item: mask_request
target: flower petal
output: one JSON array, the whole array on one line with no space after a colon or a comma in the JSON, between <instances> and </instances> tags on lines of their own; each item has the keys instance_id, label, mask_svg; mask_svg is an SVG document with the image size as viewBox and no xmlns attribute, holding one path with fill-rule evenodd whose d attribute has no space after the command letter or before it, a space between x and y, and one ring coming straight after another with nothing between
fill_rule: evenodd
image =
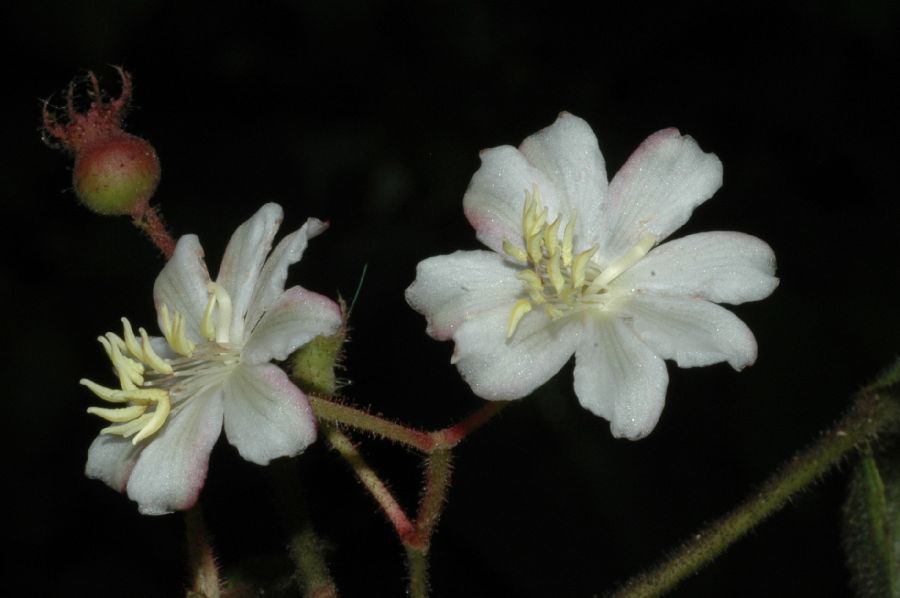
<instances>
[{"instance_id":1,"label":"flower petal","mask_svg":"<svg viewBox=\"0 0 900 598\"><path fill-rule=\"evenodd\" d=\"M474 228L478 239L499 254L503 254L503 240L523 248L522 217L526 193L531 193L535 184L539 188L542 206L547 207L550 221L559 213L560 199L558 191L547 176L530 164L520 151L510 146L502 146L481 151L481 165L474 175L464 196L463 203L465 215Z\"/></svg>"},{"instance_id":2,"label":"flower petal","mask_svg":"<svg viewBox=\"0 0 900 598\"><path fill-rule=\"evenodd\" d=\"M238 342L243 338L244 320L262 268L283 217L283 210L278 204L268 203L263 206L249 219L237 228L231 238L225 251L216 281L229 293L232 304L232 322L230 330L231 342Z\"/></svg>"},{"instance_id":3,"label":"flower petal","mask_svg":"<svg viewBox=\"0 0 900 598\"><path fill-rule=\"evenodd\" d=\"M620 309L631 318L627 320L634 333L661 357L674 360L681 367L698 367L726 361L738 371L755 362L757 354L757 344L753 334L741 320L727 309L703 299L662 296L650 293L637 293Z\"/></svg>"},{"instance_id":4,"label":"flower petal","mask_svg":"<svg viewBox=\"0 0 900 598\"><path fill-rule=\"evenodd\" d=\"M267 309L284 291L288 267L300 261L307 246L309 240L319 235L327 229L328 224L314 218L310 218L297 230L283 238L278 244L266 260L257 282L255 291L251 298L245 322L246 328L252 330Z\"/></svg>"},{"instance_id":5,"label":"flower petal","mask_svg":"<svg viewBox=\"0 0 900 598\"><path fill-rule=\"evenodd\" d=\"M513 336L508 340L506 336L512 304L484 312L462 323L454 336L456 346L452 360L475 394L488 400L510 400L526 396L548 380L566 363L573 353L580 334L580 328L576 323L562 319L553 322L543 311L536 310L526 315L520 322Z\"/></svg>"},{"instance_id":6,"label":"flower petal","mask_svg":"<svg viewBox=\"0 0 900 598\"><path fill-rule=\"evenodd\" d=\"M318 336L329 336L336 333L342 322L342 314L338 304L326 297L296 286L285 291L269 309L250 333L241 355L242 361L252 364L264 363L274 359L281 360L286 359L291 352Z\"/></svg>"},{"instance_id":7,"label":"flower petal","mask_svg":"<svg viewBox=\"0 0 900 598\"><path fill-rule=\"evenodd\" d=\"M524 283L515 276L520 269L513 266L500 255L487 251L458 251L452 254L433 257L422 261L417 265L416 279L406 291L406 298L411 307L426 316L427 322L427 333L435 339L448 340L461 323L485 311L504 305L510 310L516 298L523 291Z\"/></svg>"},{"instance_id":8,"label":"flower petal","mask_svg":"<svg viewBox=\"0 0 900 598\"><path fill-rule=\"evenodd\" d=\"M304 393L293 384L282 370L272 364L252 365L244 364L235 369L225 386L225 431L230 443L235 446L244 459L262 465L268 464L271 459L299 454L316 439L315 420Z\"/></svg>"},{"instance_id":9,"label":"flower petal","mask_svg":"<svg viewBox=\"0 0 900 598\"><path fill-rule=\"evenodd\" d=\"M677 129L665 129L652 135L640 145L610 183L607 202L603 206L602 225L606 228L602 238L601 255L607 261L617 258L634 246L648 233L662 241L686 222L694 208L708 199L722 185L722 164L714 154L704 153L691 136L682 136Z\"/></svg>"},{"instance_id":10,"label":"flower petal","mask_svg":"<svg viewBox=\"0 0 900 598\"><path fill-rule=\"evenodd\" d=\"M576 215L575 239L577 247L588 247L594 245L598 239L601 206L606 197L607 187L606 166L595 135L591 128L583 119L563 111L552 125L530 136L521 144L520 149L531 164L547 176L558 192L569 218L574 211Z\"/></svg>"},{"instance_id":11,"label":"flower petal","mask_svg":"<svg viewBox=\"0 0 900 598\"><path fill-rule=\"evenodd\" d=\"M163 322L160 308L165 305L169 313L170 319L174 317L174 312L180 313L185 319L187 326L185 330L186 334L195 343L202 340L200 333L200 323L208 298L207 286L210 279L204 259L204 253L196 235L184 235L178 241L174 253L165 265L155 281L153 294L158 316L159 329L163 330Z\"/></svg>"},{"instance_id":12,"label":"flower petal","mask_svg":"<svg viewBox=\"0 0 900 598\"><path fill-rule=\"evenodd\" d=\"M594 325L587 327L588 331L576 351L576 363L574 371L574 389L581 405L593 413L610 421L612 436L636 440L649 434L655 426L664 405L668 376L664 361L659 357L615 316L595 316Z\"/></svg>"},{"instance_id":13,"label":"flower petal","mask_svg":"<svg viewBox=\"0 0 900 598\"><path fill-rule=\"evenodd\" d=\"M779 285L775 273L775 256L770 247L758 238L738 232L707 232L691 235L668 242L655 248L643 259L620 277L616 284L635 289L670 295L699 296L714 302L735 304L763 299Z\"/></svg>"},{"instance_id":14,"label":"flower petal","mask_svg":"<svg viewBox=\"0 0 900 598\"><path fill-rule=\"evenodd\" d=\"M144 514L156 515L189 508L194 504L205 481L210 453L221 431L223 411L221 387L216 386L184 402L179 410L171 415L161 430L154 436L148 439L128 482L128 496L138 503L140 512Z\"/></svg>"},{"instance_id":15,"label":"flower petal","mask_svg":"<svg viewBox=\"0 0 900 598\"><path fill-rule=\"evenodd\" d=\"M119 436L100 434L92 443L88 451L88 456L85 473L88 478L101 480L118 492L124 492L129 478L143 446L133 446L131 440Z\"/></svg>"}]
</instances>

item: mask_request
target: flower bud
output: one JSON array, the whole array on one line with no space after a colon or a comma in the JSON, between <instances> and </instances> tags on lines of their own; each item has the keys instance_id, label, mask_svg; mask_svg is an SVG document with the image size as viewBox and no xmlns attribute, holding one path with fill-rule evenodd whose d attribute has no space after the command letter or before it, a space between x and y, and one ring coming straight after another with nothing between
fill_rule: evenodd
<instances>
[{"instance_id":1,"label":"flower bud","mask_svg":"<svg viewBox=\"0 0 900 598\"><path fill-rule=\"evenodd\" d=\"M90 71L87 76L90 86L88 93L91 100L88 110L80 111L75 108L75 83L70 84L67 92L65 118L61 120L50 114L46 102L43 111L44 139L49 145L59 146L74 155L73 186L80 201L94 212L106 215L143 214L160 181L161 172L159 159L153 147L147 141L124 132L122 128L122 121L131 99L131 78L123 69L117 68L122 81L122 91L116 99L104 100L96 75Z\"/></svg>"},{"instance_id":2,"label":"flower bud","mask_svg":"<svg viewBox=\"0 0 900 598\"><path fill-rule=\"evenodd\" d=\"M154 148L145 140L127 134L123 134L92 145L77 153L73 174L73 185L77 196L84 205L96 213L107 215L120 215L133 213L136 207L144 205L154 193L160 180L160 163Z\"/></svg>"}]
</instances>

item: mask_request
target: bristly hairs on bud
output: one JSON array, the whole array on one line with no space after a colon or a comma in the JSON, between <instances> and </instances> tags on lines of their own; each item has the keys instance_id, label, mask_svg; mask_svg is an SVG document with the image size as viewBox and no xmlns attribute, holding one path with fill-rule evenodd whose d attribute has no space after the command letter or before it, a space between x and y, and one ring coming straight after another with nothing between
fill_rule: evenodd
<instances>
[{"instance_id":1,"label":"bristly hairs on bud","mask_svg":"<svg viewBox=\"0 0 900 598\"><path fill-rule=\"evenodd\" d=\"M86 93L89 103L86 109L81 110L76 106L77 94L81 87L76 80L71 81L65 94L65 107L56 109L51 106L49 98L43 102L42 129L44 143L51 147L62 149L74 157L73 188L81 203L96 213L104 215L130 215L138 227L145 231L166 255L171 255L174 244L154 208L148 205L161 179L161 166L156 151L148 141L123 131L123 120L131 102L132 92L132 78L123 68L116 66L121 82L121 92L115 99L107 99L101 88L96 75L90 70L86 76Z\"/></svg>"}]
</instances>

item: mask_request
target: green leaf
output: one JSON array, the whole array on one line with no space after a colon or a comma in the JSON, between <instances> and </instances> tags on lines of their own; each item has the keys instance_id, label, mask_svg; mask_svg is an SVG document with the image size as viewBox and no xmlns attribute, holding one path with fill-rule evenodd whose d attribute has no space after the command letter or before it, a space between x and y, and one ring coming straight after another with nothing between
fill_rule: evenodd
<instances>
[{"instance_id":1,"label":"green leaf","mask_svg":"<svg viewBox=\"0 0 900 598\"><path fill-rule=\"evenodd\" d=\"M866 450L851 475L849 492L844 508L843 543L852 577L852 586L857 598L900 598L900 519L900 454L895 448L876 457L870 450Z\"/></svg>"}]
</instances>

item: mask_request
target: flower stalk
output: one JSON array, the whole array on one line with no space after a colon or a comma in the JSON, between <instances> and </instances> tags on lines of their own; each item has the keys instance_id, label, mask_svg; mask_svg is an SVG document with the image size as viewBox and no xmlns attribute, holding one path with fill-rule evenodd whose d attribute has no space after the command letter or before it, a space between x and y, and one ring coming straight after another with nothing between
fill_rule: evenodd
<instances>
[{"instance_id":1,"label":"flower stalk","mask_svg":"<svg viewBox=\"0 0 900 598\"><path fill-rule=\"evenodd\" d=\"M900 394L888 388L885 382L890 373L857 394L847 415L810 447L796 454L749 499L730 513L705 527L695 534L669 558L654 568L633 578L614 594L614 598L646 598L663 595L723 553L727 548L760 523L783 508L791 498L808 487L858 449L866 447L884 433L897 431L900 426Z\"/></svg>"},{"instance_id":2,"label":"flower stalk","mask_svg":"<svg viewBox=\"0 0 900 598\"><path fill-rule=\"evenodd\" d=\"M219 598L221 594L221 584L212 546L204 520L202 511L199 502L185 512L188 559L192 577L191 591L194 595L206 598Z\"/></svg>"}]
</instances>

